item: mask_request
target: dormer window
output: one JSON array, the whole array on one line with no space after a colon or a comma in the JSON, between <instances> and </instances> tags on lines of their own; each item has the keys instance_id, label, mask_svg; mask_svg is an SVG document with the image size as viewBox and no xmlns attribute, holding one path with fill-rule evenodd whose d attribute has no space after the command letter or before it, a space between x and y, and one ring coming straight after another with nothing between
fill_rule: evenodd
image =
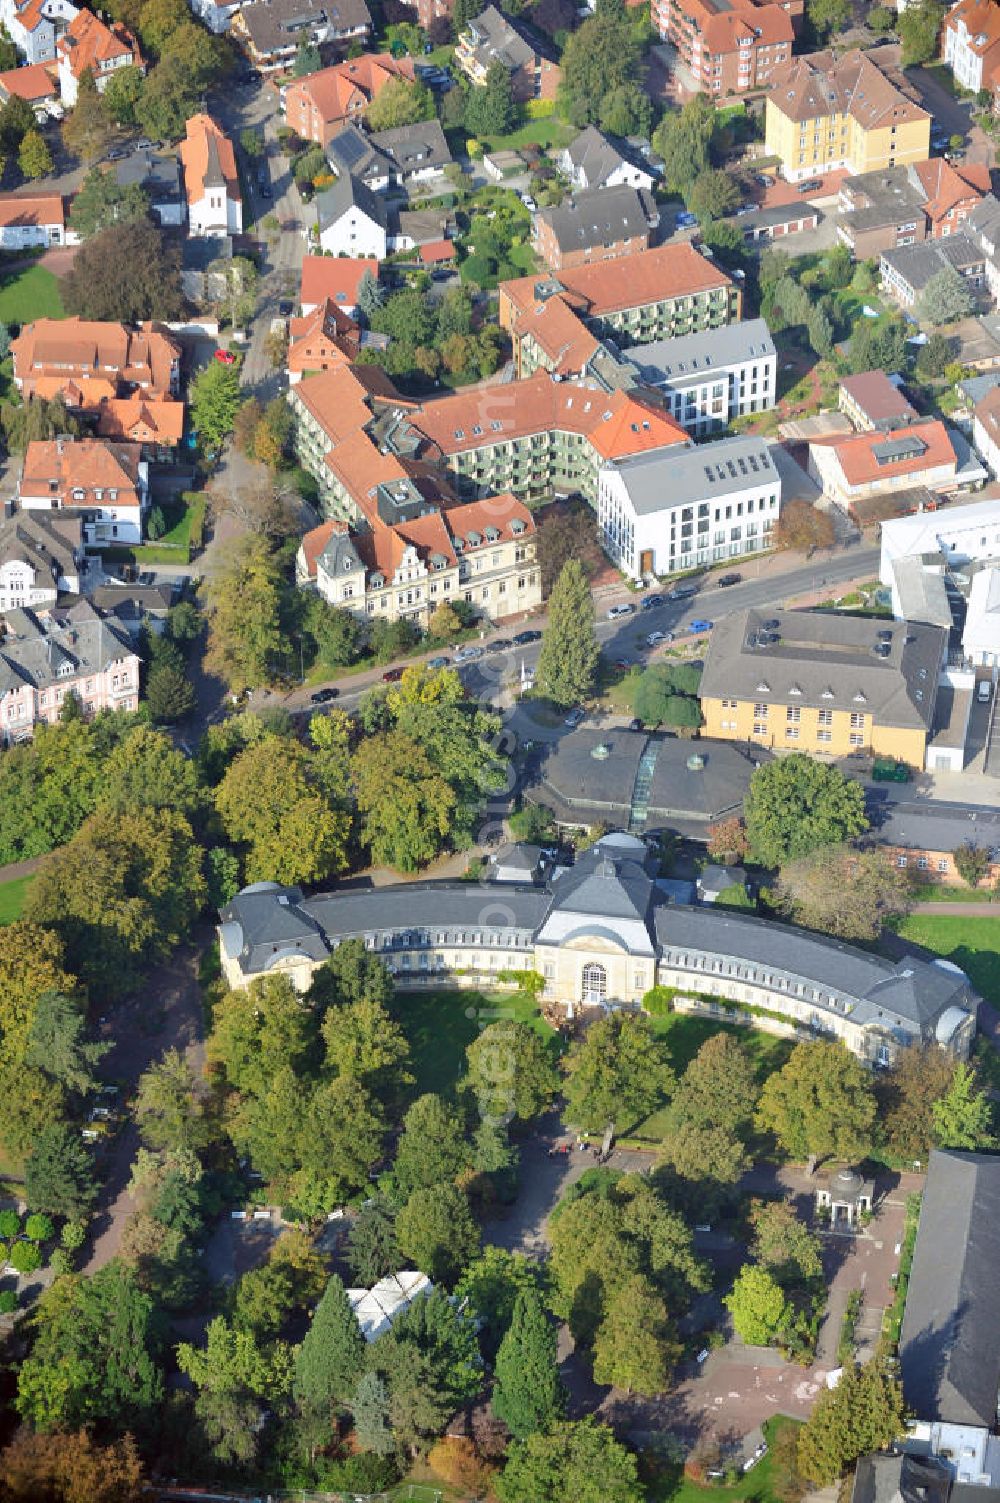
<instances>
[{"instance_id":1,"label":"dormer window","mask_svg":"<svg viewBox=\"0 0 1000 1503\"><path fill-rule=\"evenodd\" d=\"M824 700L832 700L835 696L831 688L828 687L822 691L821 696Z\"/></svg>"},{"instance_id":2,"label":"dormer window","mask_svg":"<svg viewBox=\"0 0 1000 1503\"><path fill-rule=\"evenodd\" d=\"M515 518L511 524L511 530L514 535L519 535L525 531L525 524L521 518Z\"/></svg>"},{"instance_id":3,"label":"dormer window","mask_svg":"<svg viewBox=\"0 0 1000 1503\"><path fill-rule=\"evenodd\" d=\"M770 685L765 681L760 681L756 687L756 692L763 693L770 693Z\"/></svg>"}]
</instances>

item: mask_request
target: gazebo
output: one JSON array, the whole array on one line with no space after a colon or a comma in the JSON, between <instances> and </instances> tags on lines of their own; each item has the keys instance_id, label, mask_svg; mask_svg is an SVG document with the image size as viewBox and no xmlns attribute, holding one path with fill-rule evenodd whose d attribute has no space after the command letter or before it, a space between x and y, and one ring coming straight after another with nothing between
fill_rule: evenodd
<instances>
[{"instance_id":1,"label":"gazebo","mask_svg":"<svg viewBox=\"0 0 1000 1503\"><path fill-rule=\"evenodd\" d=\"M851 1227L856 1226L862 1212L871 1213L874 1193L874 1180L864 1178L857 1170L845 1166L829 1176L825 1182L816 1189L816 1204L818 1210L825 1209L829 1211L831 1224L845 1223Z\"/></svg>"}]
</instances>

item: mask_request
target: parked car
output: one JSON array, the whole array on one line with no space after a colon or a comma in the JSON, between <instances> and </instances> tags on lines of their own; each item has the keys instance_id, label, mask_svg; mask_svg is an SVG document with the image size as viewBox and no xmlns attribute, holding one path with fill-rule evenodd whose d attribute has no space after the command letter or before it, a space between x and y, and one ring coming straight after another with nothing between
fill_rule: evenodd
<instances>
[{"instance_id":1,"label":"parked car","mask_svg":"<svg viewBox=\"0 0 1000 1503\"><path fill-rule=\"evenodd\" d=\"M214 353L214 359L220 363L227 365L232 365L236 363L236 356L233 352L221 348L217 348Z\"/></svg>"},{"instance_id":2,"label":"parked car","mask_svg":"<svg viewBox=\"0 0 1000 1503\"><path fill-rule=\"evenodd\" d=\"M634 660L627 656L621 656L615 660L615 667L624 672L629 670L634 664Z\"/></svg>"},{"instance_id":3,"label":"parked car","mask_svg":"<svg viewBox=\"0 0 1000 1503\"><path fill-rule=\"evenodd\" d=\"M628 725L628 729L631 731L642 731L644 727L644 723L639 717L631 719Z\"/></svg>"},{"instance_id":4,"label":"parked car","mask_svg":"<svg viewBox=\"0 0 1000 1503\"><path fill-rule=\"evenodd\" d=\"M383 682L390 683L401 681L404 669L396 667L397 668L391 668L385 671L382 676Z\"/></svg>"},{"instance_id":5,"label":"parked car","mask_svg":"<svg viewBox=\"0 0 1000 1503\"><path fill-rule=\"evenodd\" d=\"M764 174L753 174L752 179L755 183L763 188L768 189L774 185L774 179Z\"/></svg>"},{"instance_id":6,"label":"parked car","mask_svg":"<svg viewBox=\"0 0 1000 1503\"><path fill-rule=\"evenodd\" d=\"M992 685L989 680L985 679L979 682L977 689L977 700L981 703L988 703L992 696Z\"/></svg>"},{"instance_id":7,"label":"parked car","mask_svg":"<svg viewBox=\"0 0 1000 1503\"><path fill-rule=\"evenodd\" d=\"M428 660L428 667L437 670L445 668L449 665L450 659L445 655L439 655Z\"/></svg>"},{"instance_id":8,"label":"parked car","mask_svg":"<svg viewBox=\"0 0 1000 1503\"><path fill-rule=\"evenodd\" d=\"M128 151L124 149L117 148L107 152L106 160L110 162L118 161L127 157Z\"/></svg>"},{"instance_id":9,"label":"parked car","mask_svg":"<svg viewBox=\"0 0 1000 1503\"><path fill-rule=\"evenodd\" d=\"M797 193L802 194L816 191L822 188L822 179L810 179L797 185Z\"/></svg>"},{"instance_id":10,"label":"parked car","mask_svg":"<svg viewBox=\"0 0 1000 1503\"><path fill-rule=\"evenodd\" d=\"M153 149L155 144L158 144L147 138L140 138L135 144L135 150L148 150Z\"/></svg>"},{"instance_id":11,"label":"parked car","mask_svg":"<svg viewBox=\"0 0 1000 1503\"><path fill-rule=\"evenodd\" d=\"M719 587L729 587L740 583L742 579L742 575L737 572L731 572L719 576L716 582Z\"/></svg>"},{"instance_id":12,"label":"parked car","mask_svg":"<svg viewBox=\"0 0 1000 1503\"><path fill-rule=\"evenodd\" d=\"M278 305L278 311L281 316L286 317L291 316L294 305L291 299L280 299Z\"/></svg>"},{"instance_id":13,"label":"parked car","mask_svg":"<svg viewBox=\"0 0 1000 1503\"><path fill-rule=\"evenodd\" d=\"M710 620L698 618L689 623L688 627L688 631L693 634L712 631L714 623Z\"/></svg>"},{"instance_id":14,"label":"parked car","mask_svg":"<svg viewBox=\"0 0 1000 1503\"><path fill-rule=\"evenodd\" d=\"M513 639L514 644L518 646L523 646L541 640L542 632L537 630L525 630L516 634Z\"/></svg>"},{"instance_id":15,"label":"parked car","mask_svg":"<svg viewBox=\"0 0 1000 1503\"><path fill-rule=\"evenodd\" d=\"M455 655L455 664L470 662L480 659L484 656L484 649L480 647L471 645L460 648Z\"/></svg>"},{"instance_id":16,"label":"parked car","mask_svg":"<svg viewBox=\"0 0 1000 1503\"><path fill-rule=\"evenodd\" d=\"M690 584L681 584L671 589L665 598L669 601L674 602L694 596L697 592L697 586Z\"/></svg>"},{"instance_id":17,"label":"parked car","mask_svg":"<svg viewBox=\"0 0 1000 1503\"><path fill-rule=\"evenodd\" d=\"M485 651L490 654L502 652L509 650L514 645L512 639L506 638L499 638L487 644Z\"/></svg>"},{"instance_id":18,"label":"parked car","mask_svg":"<svg viewBox=\"0 0 1000 1503\"><path fill-rule=\"evenodd\" d=\"M667 634L661 631L657 630L648 634L646 638L646 645L650 647L654 647L667 640Z\"/></svg>"},{"instance_id":19,"label":"parked car","mask_svg":"<svg viewBox=\"0 0 1000 1503\"><path fill-rule=\"evenodd\" d=\"M675 217L675 226L677 229L690 227L698 223L695 215L686 211L678 213Z\"/></svg>"},{"instance_id":20,"label":"parked car","mask_svg":"<svg viewBox=\"0 0 1000 1503\"><path fill-rule=\"evenodd\" d=\"M333 687L327 687L313 693L310 697L311 704L319 705L327 703L337 698L339 694L338 688Z\"/></svg>"},{"instance_id":21,"label":"parked car","mask_svg":"<svg viewBox=\"0 0 1000 1503\"><path fill-rule=\"evenodd\" d=\"M624 603L613 606L609 609L606 617L611 620L629 616L635 612L635 606L630 603Z\"/></svg>"},{"instance_id":22,"label":"parked car","mask_svg":"<svg viewBox=\"0 0 1000 1503\"><path fill-rule=\"evenodd\" d=\"M564 723L568 728L576 728L582 721L585 717L585 710L578 706L571 710L565 718Z\"/></svg>"},{"instance_id":23,"label":"parked car","mask_svg":"<svg viewBox=\"0 0 1000 1503\"><path fill-rule=\"evenodd\" d=\"M659 594L645 596L641 603L641 610L648 611L661 607L664 603L664 596Z\"/></svg>"}]
</instances>

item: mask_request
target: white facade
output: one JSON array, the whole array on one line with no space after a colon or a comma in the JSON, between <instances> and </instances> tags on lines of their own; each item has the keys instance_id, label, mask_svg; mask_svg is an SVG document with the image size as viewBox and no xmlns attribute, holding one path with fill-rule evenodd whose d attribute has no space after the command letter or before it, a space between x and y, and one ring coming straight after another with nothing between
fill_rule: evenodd
<instances>
[{"instance_id":1,"label":"white facade","mask_svg":"<svg viewBox=\"0 0 1000 1503\"><path fill-rule=\"evenodd\" d=\"M322 251L337 256L344 255L352 257L375 257L383 261L387 252L387 234L385 228L367 214L357 204L351 204L338 219L328 224L319 231L319 244Z\"/></svg>"},{"instance_id":2,"label":"white facade","mask_svg":"<svg viewBox=\"0 0 1000 1503\"><path fill-rule=\"evenodd\" d=\"M69 488L58 500L49 492L33 494L22 487L18 494L18 503L24 510L50 512L58 507L87 507L87 518L84 524L84 538L88 546L113 543L135 544L143 542L143 519L148 498L148 461L140 461L137 467L138 479L136 492L129 492L124 499L118 499L116 492L110 490L98 497L93 492Z\"/></svg>"},{"instance_id":3,"label":"white facade","mask_svg":"<svg viewBox=\"0 0 1000 1503\"><path fill-rule=\"evenodd\" d=\"M25 606L30 608L54 605L57 599L58 591L51 575L41 573L26 559L13 559L0 564L0 614L12 609Z\"/></svg>"},{"instance_id":4,"label":"white facade","mask_svg":"<svg viewBox=\"0 0 1000 1503\"><path fill-rule=\"evenodd\" d=\"M963 655L972 665L995 668L1000 666L1000 567L988 567L980 570L974 575L968 598L966 618L962 639Z\"/></svg>"},{"instance_id":5,"label":"white facade","mask_svg":"<svg viewBox=\"0 0 1000 1503\"><path fill-rule=\"evenodd\" d=\"M777 352L766 325L761 318L629 349L625 356L640 373L644 383L661 392L667 402L669 415L698 438L726 427L738 417L770 410L776 402Z\"/></svg>"},{"instance_id":6,"label":"white facade","mask_svg":"<svg viewBox=\"0 0 1000 1503\"><path fill-rule=\"evenodd\" d=\"M28 64L50 62L56 57L56 40L78 13L78 8L65 0L44 0L39 11L13 0L0 0L0 20L17 47L25 56Z\"/></svg>"},{"instance_id":7,"label":"white facade","mask_svg":"<svg viewBox=\"0 0 1000 1503\"><path fill-rule=\"evenodd\" d=\"M976 93L982 88L983 60L971 44L976 40L963 18L956 18L946 22L944 29L944 61L951 70L956 81L960 86Z\"/></svg>"},{"instance_id":8,"label":"white facade","mask_svg":"<svg viewBox=\"0 0 1000 1503\"><path fill-rule=\"evenodd\" d=\"M208 187L201 198L189 204L189 227L188 232L190 236L234 235L242 233L242 204L240 199L231 197L224 184L214 184Z\"/></svg>"},{"instance_id":9,"label":"white facade","mask_svg":"<svg viewBox=\"0 0 1000 1503\"><path fill-rule=\"evenodd\" d=\"M637 581L649 575L664 576L700 565L725 561L768 549L780 509L781 478L762 439L737 438L689 449L647 454L602 468L598 477L597 511L604 549L622 571Z\"/></svg>"},{"instance_id":10,"label":"white facade","mask_svg":"<svg viewBox=\"0 0 1000 1503\"><path fill-rule=\"evenodd\" d=\"M71 233L64 233L64 225L62 219L48 223L43 222L0 225L0 249L11 250L79 243L79 237Z\"/></svg>"},{"instance_id":11,"label":"white facade","mask_svg":"<svg viewBox=\"0 0 1000 1503\"><path fill-rule=\"evenodd\" d=\"M882 523L880 579L884 585L893 583L893 565L897 559L915 555L938 554L946 564L961 566L974 561L984 562L1000 558L1000 497L967 505L949 506L941 510L891 520Z\"/></svg>"},{"instance_id":12,"label":"white facade","mask_svg":"<svg viewBox=\"0 0 1000 1503\"><path fill-rule=\"evenodd\" d=\"M234 15L242 8L243 0L233 0L233 3L217 3L217 0L190 0L192 11L213 34L222 34L228 31Z\"/></svg>"}]
</instances>

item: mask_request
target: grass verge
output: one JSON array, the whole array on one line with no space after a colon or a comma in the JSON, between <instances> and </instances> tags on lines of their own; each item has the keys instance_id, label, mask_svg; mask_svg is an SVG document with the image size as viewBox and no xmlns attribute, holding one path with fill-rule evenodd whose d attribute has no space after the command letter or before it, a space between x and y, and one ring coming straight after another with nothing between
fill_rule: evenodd
<instances>
[{"instance_id":1,"label":"grass verge","mask_svg":"<svg viewBox=\"0 0 1000 1503\"><path fill-rule=\"evenodd\" d=\"M0 885L0 926L9 924L20 917L32 878L27 876L20 878L16 878Z\"/></svg>"},{"instance_id":2,"label":"grass verge","mask_svg":"<svg viewBox=\"0 0 1000 1503\"><path fill-rule=\"evenodd\" d=\"M910 915L896 926L896 932L903 938L953 962L968 975L975 989L988 1001L1000 1005L1000 918L985 917L981 918L919 912Z\"/></svg>"},{"instance_id":3,"label":"grass verge","mask_svg":"<svg viewBox=\"0 0 1000 1503\"><path fill-rule=\"evenodd\" d=\"M500 1016L527 1023L545 1040L557 1048L557 1035L543 1019L534 1000L525 994L510 992L483 992L471 989L397 990L395 1009L411 1049L410 1068L415 1078L413 1093L415 1097L425 1093L451 1095L466 1066L465 1050L483 1028Z\"/></svg>"}]
</instances>

